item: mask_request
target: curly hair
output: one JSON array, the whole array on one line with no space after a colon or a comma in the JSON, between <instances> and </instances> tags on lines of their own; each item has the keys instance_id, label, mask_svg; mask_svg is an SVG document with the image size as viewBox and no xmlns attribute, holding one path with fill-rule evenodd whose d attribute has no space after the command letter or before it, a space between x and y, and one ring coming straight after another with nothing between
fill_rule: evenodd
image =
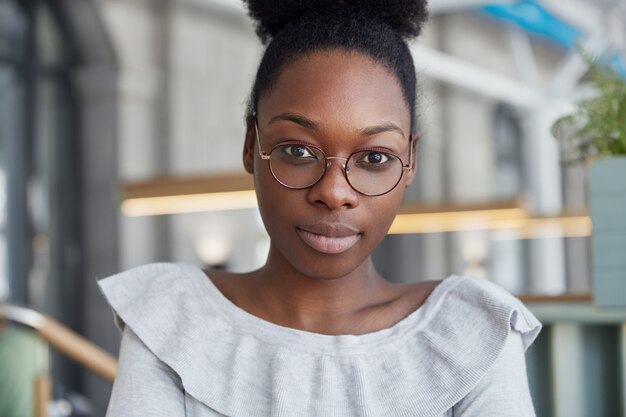
<instances>
[{"instance_id":1,"label":"curly hair","mask_svg":"<svg viewBox=\"0 0 626 417\"><path fill-rule=\"evenodd\" d=\"M247 4L250 16L255 21L256 33L267 47L261 60L248 102L247 117L255 113L261 96L271 92L282 69L299 58L322 50L335 49L358 52L389 69L398 79L410 114L412 131L414 129L416 116L416 80L415 69L407 40L418 36L428 16L425 0L287 0L281 2L262 0L242 0Z\"/></svg>"}]
</instances>

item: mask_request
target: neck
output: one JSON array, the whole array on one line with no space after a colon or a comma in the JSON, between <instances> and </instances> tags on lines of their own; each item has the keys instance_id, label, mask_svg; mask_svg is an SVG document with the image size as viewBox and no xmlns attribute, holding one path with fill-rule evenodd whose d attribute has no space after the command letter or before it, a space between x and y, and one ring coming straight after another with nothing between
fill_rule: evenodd
<instances>
[{"instance_id":1,"label":"neck","mask_svg":"<svg viewBox=\"0 0 626 417\"><path fill-rule=\"evenodd\" d=\"M377 272L369 257L355 269L344 275L329 277L312 277L293 268L277 251L272 248L266 265L256 273L254 289L258 302L255 303L260 315L272 321L289 327L329 334L341 332L340 328L349 327L358 313L370 306L380 303L380 299L388 295L389 285Z\"/></svg>"}]
</instances>

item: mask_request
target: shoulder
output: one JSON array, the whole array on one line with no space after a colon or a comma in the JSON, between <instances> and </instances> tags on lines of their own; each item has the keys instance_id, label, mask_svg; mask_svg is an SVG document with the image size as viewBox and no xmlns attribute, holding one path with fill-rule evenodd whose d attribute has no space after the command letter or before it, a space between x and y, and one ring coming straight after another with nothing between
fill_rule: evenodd
<instances>
[{"instance_id":1,"label":"shoulder","mask_svg":"<svg viewBox=\"0 0 626 417\"><path fill-rule=\"evenodd\" d=\"M110 305L119 328L139 341L157 358L182 376L182 370L193 375L194 369L193 363L205 354L211 342L224 339L224 335L231 331L231 327L221 308L222 300L204 272L194 265L173 263L157 263L137 267L100 280L98 284L106 300Z\"/></svg>"},{"instance_id":2,"label":"shoulder","mask_svg":"<svg viewBox=\"0 0 626 417\"><path fill-rule=\"evenodd\" d=\"M469 343L477 337L488 337L495 341L503 342L511 332L519 333L522 338L524 349L528 348L536 338L541 329L541 324L537 319L520 300L500 286L485 279L466 276L459 276L453 275L440 283L432 292L425 304L432 325L457 329L458 334L464 335Z\"/></svg>"},{"instance_id":3,"label":"shoulder","mask_svg":"<svg viewBox=\"0 0 626 417\"><path fill-rule=\"evenodd\" d=\"M180 280L180 277L188 274L189 265L170 263L152 263L133 268L102 279L98 280L98 285L106 297L128 295L134 294L139 291L144 291L153 287L158 287L168 282L175 280Z\"/></svg>"},{"instance_id":4,"label":"shoulder","mask_svg":"<svg viewBox=\"0 0 626 417\"><path fill-rule=\"evenodd\" d=\"M431 382L423 396L429 396L438 403L437 411L448 409L476 390L481 390L481 384L500 383L494 365L500 363L502 368L523 362L523 355L540 332L541 324L520 300L499 286L487 280L465 276L451 276L438 284L411 321L407 323L411 329L410 336L397 351L398 355L409 357L403 366L415 375L416 380ZM441 381L450 381L440 391L431 387L441 387ZM427 363L428 367L424 369L422 363Z\"/></svg>"},{"instance_id":5,"label":"shoulder","mask_svg":"<svg viewBox=\"0 0 626 417\"><path fill-rule=\"evenodd\" d=\"M210 287L202 271L193 265L173 263L154 263L133 268L98 281L98 285L104 297L112 309L117 324L122 330L126 325L130 325L134 332L141 336L146 333L158 332L158 326L170 326L178 321L189 319L193 319L196 314L200 314L199 307L201 303L197 302L202 296L206 297L210 295Z\"/></svg>"}]
</instances>

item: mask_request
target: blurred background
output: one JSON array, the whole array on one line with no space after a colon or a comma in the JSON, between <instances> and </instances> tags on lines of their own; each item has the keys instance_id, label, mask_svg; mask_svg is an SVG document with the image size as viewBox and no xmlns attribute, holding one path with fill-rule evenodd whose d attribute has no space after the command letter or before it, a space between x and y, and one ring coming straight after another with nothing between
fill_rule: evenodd
<instances>
[{"instance_id":1,"label":"blurred background","mask_svg":"<svg viewBox=\"0 0 626 417\"><path fill-rule=\"evenodd\" d=\"M48 416L104 416L111 387L106 371L90 372L80 358L83 339L64 347L74 334L55 332L44 326L73 331L115 356L120 339L110 311L96 287L96 279L149 262L172 261L244 271L262 265L269 243L255 206L250 182L241 165L246 99L263 49L239 0L0 0L0 302L5 302L0 321L0 416L9 417L33 416L34 396L42 396ZM440 279L451 274L468 274L494 281L522 298L545 324L545 330L529 353L528 368L535 405L540 416L626 416L626 305L603 307L594 300L587 164L561 164L562 145L550 133L556 119L575 110L575 103L597 95L576 45L605 60L620 77L626 77L626 0L522 0L516 1L430 0L431 17L418 41L411 44L419 79L419 130L418 175L397 221L374 257L381 274L396 282Z\"/></svg>"}]
</instances>

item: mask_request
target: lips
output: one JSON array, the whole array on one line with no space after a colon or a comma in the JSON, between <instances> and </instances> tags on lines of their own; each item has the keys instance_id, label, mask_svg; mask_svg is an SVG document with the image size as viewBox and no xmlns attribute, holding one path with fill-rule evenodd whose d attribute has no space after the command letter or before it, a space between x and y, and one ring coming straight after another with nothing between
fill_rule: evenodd
<instances>
[{"instance_id":1,"label":"lips","mask_svg":"<svg viewBox=\"0 0 626 417\"><path fill-rule=\"evenodd\" d=\"M341 223L318 223L296 227L297 232L300 238L309 246L316 251L327 254L338 254L347 251L355 245L362 235L358 230L348 225Z\"/></svg>"}]
</instances>

